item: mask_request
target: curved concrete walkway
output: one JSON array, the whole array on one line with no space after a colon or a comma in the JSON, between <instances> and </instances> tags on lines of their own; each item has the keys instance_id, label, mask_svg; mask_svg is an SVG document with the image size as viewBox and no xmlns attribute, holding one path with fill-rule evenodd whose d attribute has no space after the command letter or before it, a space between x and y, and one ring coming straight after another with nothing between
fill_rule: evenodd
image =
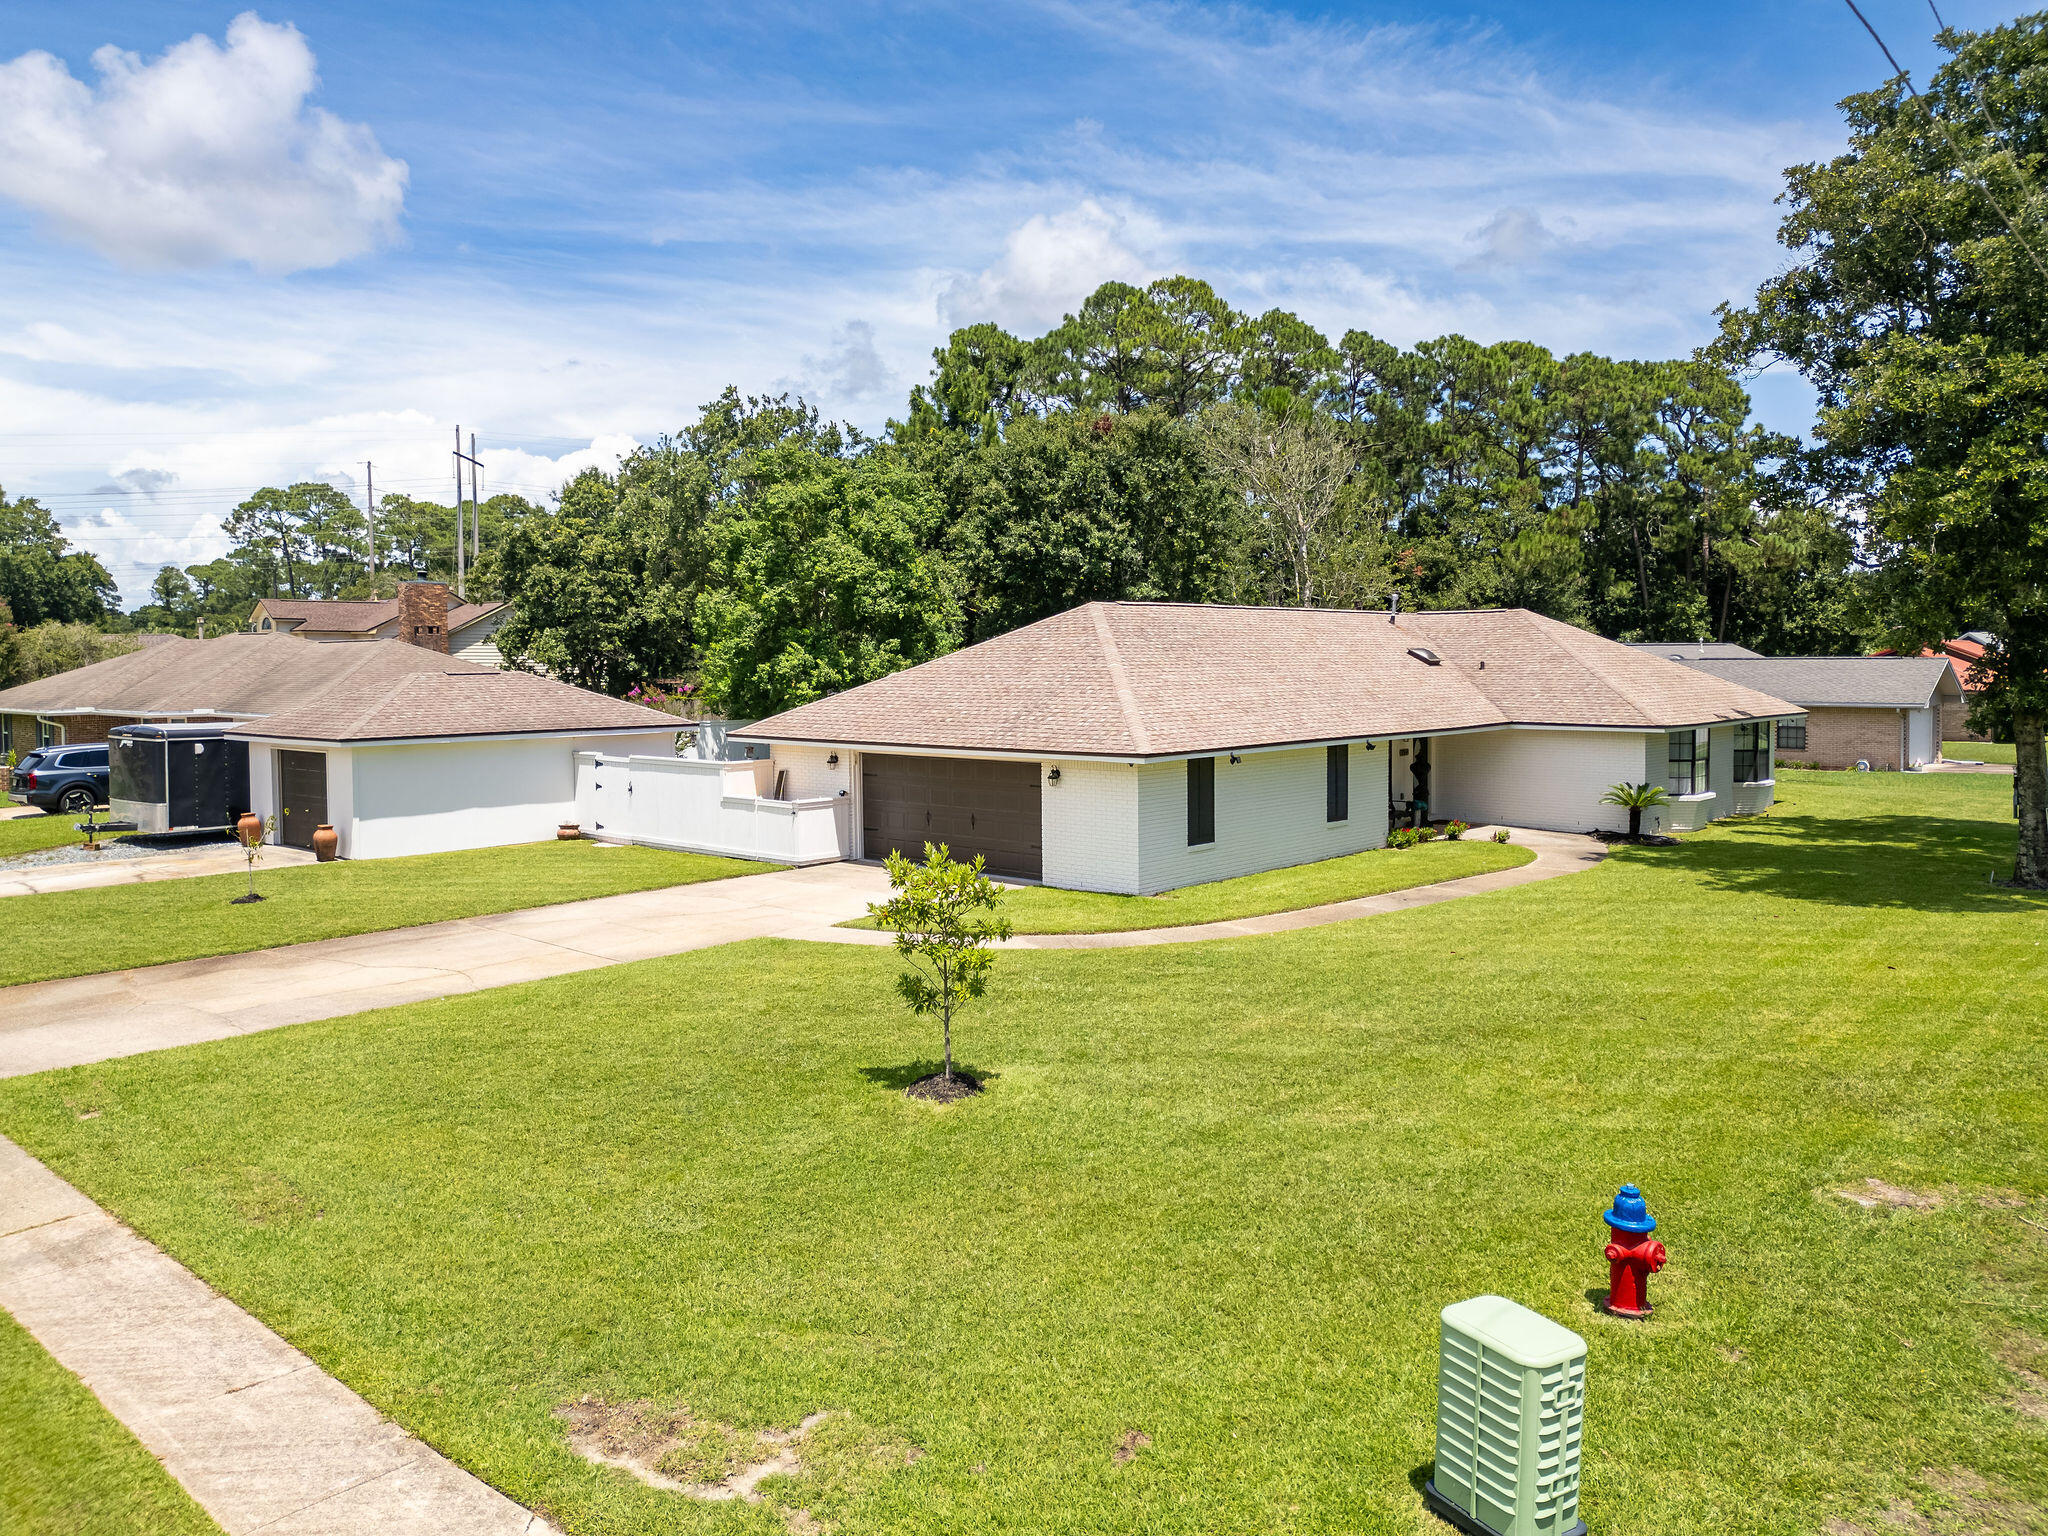
<instances>
[{"instance_id":1,"label":"curved concrete walkway","mask_svg":"<svg viewBox=\"0 0 2048 1536\"><path fill-rule=\"evenodd\" d=\"M1093 933L1018 935L998 946L1007 949L1106 949L1184 943L1286 932L1418 908L1458 898L1527 884L1583 870L1605 858L1608 846L1589 836L1528 830L1515 833L1514 842L1537 852L1531 864L1322 905L1251 917L1180 926ZM809 941L878 946L893 945L893 935L883 931L835 928L785 935ZM1475 829L1475 838L1492 829Z\"/></svg>"},{"instance_id":2,"label":"curved concrete walkway","mask_svg":"<svg viewBox=\"0 0 2048 1536\"><path fill-rule=\"evenodd\" d=\"M887 895L887 873L877 865L842 863L794 869L125 971L35 983L0 990L0 1077L22 1075L411 1002L762 937L856 945L889 945L890 934L837 927ZM1021 949L1096 949L1155 945L1284 932L1418 907L1576 872L1603 858L1605 846L1588 836L1530 831L1514 835L1538 857L1517 868L1300 910L1208 924L1111 933L1017 936L1006 947Z\"/></svg>"}]
</instances>

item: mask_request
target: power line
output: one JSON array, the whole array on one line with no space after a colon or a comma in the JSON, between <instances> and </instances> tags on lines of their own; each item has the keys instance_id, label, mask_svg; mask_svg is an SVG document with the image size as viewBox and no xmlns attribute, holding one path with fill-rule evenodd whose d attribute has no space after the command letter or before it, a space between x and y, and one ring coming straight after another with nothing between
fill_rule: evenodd
<instances>
[{"instance_id":1,"label":"power line","mask_svg":"<svg viewBox=\"0 0 2048 1536\"><path fill-rule=\"evenodd\" d=\"M2027 241L1985 180L1968 170L1963 153L1947 124L1938 111L1930 109L1927 117L1942 133L1958 161L1958 169L1982 191L2014 239L2029 256L2044 278L2048 280L2048 265ZM1909 73L1900 66L1875 28L1853 0L1844 1L1877 44L1892 67L1895 77L1902 79L1915 102L1923 101L1921 94L1913 84Z\"/></svg>"}]
</instances>

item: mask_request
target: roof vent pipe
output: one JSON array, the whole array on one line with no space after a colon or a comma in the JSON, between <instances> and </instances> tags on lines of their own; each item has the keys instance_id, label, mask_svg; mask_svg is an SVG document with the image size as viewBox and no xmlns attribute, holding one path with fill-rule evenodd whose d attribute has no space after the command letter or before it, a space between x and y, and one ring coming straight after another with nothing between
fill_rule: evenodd
<instances>
[{"instance_id":1,"label":"roof vent pipe","mask_svg":"<svg viewBox=\"0 0 2048 1536\"><path fill-rule=\"evenodd\" d=\"M1392 624L1397 622L1400 609L1400 596L1397 589L1390 595L1389 623Z\"/></svg>"}]
</instances>

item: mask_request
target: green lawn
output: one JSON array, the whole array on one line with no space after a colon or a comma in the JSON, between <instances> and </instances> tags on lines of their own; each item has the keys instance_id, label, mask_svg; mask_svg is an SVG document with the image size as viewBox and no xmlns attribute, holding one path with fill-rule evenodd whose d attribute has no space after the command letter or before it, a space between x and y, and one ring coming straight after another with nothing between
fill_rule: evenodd
<instances>
[{"instance_id":1,"label":"green lawn","mask_svg":"<svg viewBox=\"0 0 2048 1536\"><path fill-rule=\"evenodd\" d=\"M1125 896L1026 886L1006 892L1003 906L1018 934L1041 934L1124 931L1213 922L1289 911L1524 865L1535 858L1530 849L1481 841L1435 842L1407 850L1384 849L1189 887L1153 896ZM864 917L841 926L874 928L874 921Z\"/></svg>"},{"instance_id":2,"label":"green lawn","mask_svg":"<svg viewBox=\"0 0 2048 1536\"><path fill-rule=\"evenodd\" d=\"M763 1489L846 1536L892 1533L1434 1533L1415 1488L1431 1462L1437 1310L1454 1299L1496 1290L1563 1320L1591 1342L1583 1515L1601 1536L1886 1532L1886 1504L1987 1479L1991 1497L2032 1512L2048 1504L2048 1433L2015 1404L2048 1326L2048 901L1999 889L2013 838L2001 779L1800 773L1772 816L1713 828L1670 848L1622 848L1589 873L1404 913L1267 938L1108 951L1007 953L957 1039L989 1091L944 1109L897 1091L931 1065L937 1031L904 1014L889 951L761 941L0 1083L0 1127L427 1440L578 1535L784 1530L772 1508L698 1504L577 1459L554 1410L589 1393L755 1428L840 1410L824 1465ZM1671 1254L1647 1325L1600 1316L1602 1208L1624 1178L1644 1185ZM1872 1177L1936 1197L1933 1209L1864 1210L1829 1193ZM1126 1465L1110 1453L1130 1430L1151 1438Z\"/></svg>"},{"instance_id":3,"label":"green lawn","mask_svg":"<svg viewBox=\"0 0 2048 1536\"><path fill-rule=\"evenodd\" d=\"M771 865L642 847L553 842L383 860L347 861L257 871L262 903L234 906L231 899L248 888L242 873L9 898L0 911L7 921L7 943L0 947L0 986L245 951L760 872Z\"/></svg>"},{"instance_id":4,"label":"green lawn","mask_svg":"<svg viewBox=\"0 0 2048 1536\"><path fill-rule=\"evenodd\" d=\"M64 844L82 842L85 835L76 830L75 823L81 818L65 815L31 815L0 820L0 859L37 851Z\"/></svg>"},{"instance_id":5,"label":"green lawn","mask_svg":"<svg viewBox=\"0 0 2048 1536\"><path fill-rule=\"evenodd\" d=\"M218 1536L219 1528L81 1382L53 1360L5 1311L0 1311L0 1454L0 1531L12 1536Z\"/></svg>"},{"instance_id":6,"label":"green lawn","mask_svg":"<svg viewBox=\"0 0 2048 1536\"><path fill-rule=\"evenodd\" d=\"M1958 741L1942 743L1943 757L2011 765L2016 763L2016 746L2012 743Z\"/></svg>"}]
</instances>

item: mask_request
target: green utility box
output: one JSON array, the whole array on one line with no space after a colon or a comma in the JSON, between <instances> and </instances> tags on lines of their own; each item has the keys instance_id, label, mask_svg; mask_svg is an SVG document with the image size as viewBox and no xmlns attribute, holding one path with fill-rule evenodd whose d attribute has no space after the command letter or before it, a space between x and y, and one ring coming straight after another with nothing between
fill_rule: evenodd
<instances>
[{"instance_id":1,"label":"green utility box","mask_svg":"<svg viewBox=\"0 0 2048 1536\"><path fill-rule=\"evenodd\" d=\"M1435 1467L1425 1493L1431 1508L1473 1536L1579 1536L1587 1530L1577 1513L1586 1344L1577 1334L1503 1297L1487 1295L1456 1303L1443 1309Z\"/></svg>"}]
</instances>

